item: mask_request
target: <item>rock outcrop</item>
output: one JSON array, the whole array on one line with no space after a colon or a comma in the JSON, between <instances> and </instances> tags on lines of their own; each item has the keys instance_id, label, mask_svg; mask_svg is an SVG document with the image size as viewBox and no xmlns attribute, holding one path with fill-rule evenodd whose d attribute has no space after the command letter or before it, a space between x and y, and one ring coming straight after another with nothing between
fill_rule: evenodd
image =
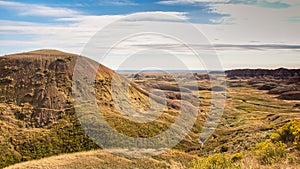
<instances>
[{"instance_id":1,"label":"rock outcrop","mask_svg":"<svg viewBox=\"0 0 300 169\"><path fill-rule=\"evenodd\" d=\"M72 77L77 55L76 55L55 50L38 50L30 52L10 55L0 57L0 103L10 103L23 108L25 104L30 106L28 108L30 112L26 114L23 121L26 122L26 126L37 127L46 126L62 118L67 110L72 108L71 104L72 100L71 94L72 88ZM103 75L107 74L112 75L113 71L101 65L99 65Z\"/></svg>"},{"instance_id":2,"label":"rock outcrop","mask_svg":"<svg viewBox=\"0 0 300 169\"><path fill-rule=\"evenodd\" d=\"M280 99L289 100L300 100L300 91L288 91L290 92L285 92L280 95L279 97Z\"/></svg>"},{"instance_id":3,"label":"rock outcrop","mask_svg":"<svg viewBox=\"0 0 300 169\"><path fill-rule=\"evenodd\" d=\"M293 77L299 77L300 75L300 69L292 69L280 68L278 69L273 70L265 69L241 69L231 70L225 71L226 75L231 78L236 77L248 78L255 77L269 77L276 78L287 79Z\"/></svg>"}]
</instances>

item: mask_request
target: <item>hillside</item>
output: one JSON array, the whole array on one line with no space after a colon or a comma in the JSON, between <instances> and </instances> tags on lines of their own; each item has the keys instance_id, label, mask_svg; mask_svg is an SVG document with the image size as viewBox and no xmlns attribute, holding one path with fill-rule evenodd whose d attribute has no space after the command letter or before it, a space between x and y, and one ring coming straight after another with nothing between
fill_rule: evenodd
<instances>
[{"instance_id":1,"label":"hillside","mask_svg":"<svg viewBox=\"0 0 300 169\"><path fill-rule=\"evenodd\" d=\"M40 50L31 52L5 56L0 58L0 88L1 98L0 102L1 110L0 122L1 140L0 149L1 147L0 165L1 167L23 161L41 158L55 154L93 149L99 147L86 137L75 116L71 102L71 82L73 65L75 64L76 55L69 54L54 50Z\"/></svg>"},{"instance_id":2,"label":"hillside","mask_svg":"<svg viewBox=\"0 0 300 169\"><path fill-rule=\"evenodd\" d=\"M192 75L187 73L159 73L117 74L108 68L85 57L54 50L40 50L29 52L4 56L0 57L0 168L11 166L15 168L126 168L184 168L189 167L202 168L201 163L209 164L216 160L230 168L234 168L236 163L242 168L299 168L299 158L300 132L299 81L297 70L281 69L275 71L247 70L227 71L226 85L212 86L209 75L204 73L196 73ZM181 142L172 149L161 155L139 159L117 156L102 150L99 145L106 146L121 153L136 153L135 148L144 148L151 144L154 149L166 146L174 140L163 139L132 146L132 141L122 141L111 139L111 130L105 125L104 121L117 133L134 138L149 138L165 132L173 125L180 116L180 111L188 121L193 122L190 117L196 112L197 116L195 123ZM206 119L211 109L216 109L216 105L212 104L212 89L222 94L226 90L226 103L223 115L219 122L216 118L217 125L213 133L203 145L198 141L203 128L203 123ZM277 146L283 155L277 158L268 156L261 158L255 152L263 152ZM174 78L184 82L180 89ZM142 123L138 120L147 120L155 118L152 122ZM182 132L182 127L171 134L175 134ZM74 79L75 70L79 70L78 76ZM224 77L215 73L212 78ZM100 111L105 119L99 120ZM155 94L149 94L156 89L160 91ZM159 113L159 109L163 104L163 112ZM144 153L151 153L147 148ZM79 57L81 62L75 63ZM91 90L83 90L91 86ZM157 107L151 107L154 102ZM261 144L264 148L258 149ZM97 139L104 141L99 143ZM166 100L161 99L166 96Z\"/></svg>"},{"instance_id":3,"label":"hillside","mask_svg":"<svg viewBox=\"0 0 300 169\"><path fill-rule=\"evenodd\" d=\"M20 168L33 169L54 168L67 169L90 168L98 169L117 168L127 169L136 168L152 169L155 168L172 168L176 169L190 167L190 161L198 157L181 152L177 151L168 151L168 152L153 158L133 159L129 159L114 155L107 152L100 150L96 150L98 151L93 151L77 153L63 155L52 157L39 160L26 162L9 167L6 169L16 169Z\"/></svg>"},{"instance_id":4,"label":"hillside","mask_svg":"<svg viewBox=\"0 0 300 169\"><path fill-rule=\"evenodd\" d=\"M100 148L85 134L75 112L72 95L72 77L77 57L81 57L76 55L53 50L40 50L30 52L4 56L0 57L0 94L1 92L0 104L0 168L16 163L66 153L76 152ZM172 106L172 102L168 101L169 108L163 113L161 117L149 124L133 122L121 116L114 104L111 93L111 82L114 72L102 65L98 65L96 79L95 78L96 98L99 109L104 115L108 123L119 132L126 135L134 137L148 137L158 134L167 129L178 114L178 107ZM148 93L140 89L137 85L129 84L130 98L124 101L126 106L132 103L139 109L145 109L149 106ZM195 145L199 144L195 133L191 132L191 135L185 139L181 145L181 149L187 149L189 145ZM88 75L90 72L85 72L84 63L77 65L83 75ZM100 132L99 128L102 124L94 124L89 126L96 126L88 129ZM83 59L92 64L98 64L87 58L82 57ZM125 91L119 91L121 94Z\"/></svg>"}]
</instances>

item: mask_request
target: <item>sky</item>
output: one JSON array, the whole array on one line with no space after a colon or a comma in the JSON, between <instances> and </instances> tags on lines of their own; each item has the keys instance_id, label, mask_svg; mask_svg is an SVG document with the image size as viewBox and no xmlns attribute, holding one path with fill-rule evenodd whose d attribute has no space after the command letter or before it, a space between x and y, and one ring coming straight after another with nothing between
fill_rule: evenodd
<instances>
[{"instance_id":1,"label":"sky","mask_svg":"<svg viewBox=\"0 0 300 169\"><path fill-rule=\"evenodd\" d=\"M281 67L292 68L300 68L300 0L149 0L145 1L121 0L48 0L41 1L27 0L0 0L0 55L23 52L39 49L55 49L78 54L82 54L100 62L113 69L143 69L157 64L166 69L181 69L185 68L192 69L220 69L220 66L213 66L213 59L219 59L222 69L251 68L277 68ZM204 57L197 61L196 53ZM177 61L171 62L172 58ZM185 65L180 67L175 65Z\"/></svg>"}]
</instances>

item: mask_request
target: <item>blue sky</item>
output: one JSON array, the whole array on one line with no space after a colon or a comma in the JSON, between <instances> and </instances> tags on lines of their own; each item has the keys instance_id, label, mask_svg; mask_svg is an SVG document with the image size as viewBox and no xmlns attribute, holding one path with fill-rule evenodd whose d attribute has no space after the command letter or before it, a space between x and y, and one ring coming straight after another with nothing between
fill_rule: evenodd
<instances>
[{"instance_id":1,"label":"blue sky","mask_svg":"<svg viewBox=\"0 0 300 169\"><path fill-rule=\"evenodd\" d=\"M152 0L144 1L130 1L125 0L121 1L117 0L77 0L61 1L57 0L49 1L39 1L26 0L22 1L10 1L25 4L33 4L38 5L49 6L55 8L65 8L73 10L83 15L121 15L130 14L138 12L153 12L157 11L170 12L188 12L187 15L191 17L191 20L196 20L202 23L210 23L208 19L219 17L217 16L223 16L215 13L210 13L210 10L205 6L210 3L190 4L191 5L174 4L160 4L165 1L156 1ZM42 23L47 23L51 21L51 18L47 17L36 16L30 15L19 15L19 13L16 13L16 10L23 11L12 7L2 5L2 9L0 12L2 19L17 20L28 21L32 21ZM196 14L198 16L192 16Z\"/></svg>"},{"instance_id":2,"label":"blue sky","mask_svg":"<svg viewBox=\"0 0 300 169\"><path fill-rule=\"evenodd\" d=\"M295 68L299 68L300 64L300 1L296 0L152 0L144 1L122 0L49 0L42 1L26 0L19 1L17 0L0 0L0 55L33 50L43 48L53 48L75 53L81 53L93 35L109 24L115 22L120 19L136 14L141 14L136 22L135 27L119 26L119 31L127 29L135 29L137 25L153 22L154 26L158 22L163 25L167 23L173 24L168 19L158 17L157 14L162 15L168 15L173 18L177 18L176 22L185 22L193 24L207 39L207 42L213 45L225 69L238 68L255 68L259 67L270 68L284 67ZM158 37L152 41L151 45L147 44L150 50L156 44L160 44L167 42ZM122 55L127 55L126 51L122 51L126 53L119 52L114 56L116 61ZM116 66L113 59L105 64L110 67L115 68ZM184 60L188 62L188 54L179 56ZM128 48L127 53L131 50L137 50L137 48ZM173 51L182 49L174 47ZM94 55L89 57L97 60ZM196 69L198 68L195 64L192 68ZM144 38L140 38L136 43ZM146 45L142 45L144 50ZM171 44L164 44L167 46Z\"/></svg>"}]
</instances>

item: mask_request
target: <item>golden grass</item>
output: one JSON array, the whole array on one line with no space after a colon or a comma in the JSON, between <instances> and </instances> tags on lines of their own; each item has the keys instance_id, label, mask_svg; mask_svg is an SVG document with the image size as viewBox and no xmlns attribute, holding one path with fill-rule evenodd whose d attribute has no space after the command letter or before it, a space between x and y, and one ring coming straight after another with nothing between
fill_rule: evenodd
<instances>
[{"instance_id":1,"label":"golden grass","mask_svg":"<svg viewBox=\"0 0 300 169\"><path fill-rule=\"evenodd\" d=\"M117 169L142 168L140 169L165 168L180 169L189 167L189 162L197 157L182 152L176 151L171 150L165 153L155 157L151 158L144 158L130 159L114 155L107 152L103 150L95 150L97 151L81 152L82 153L67 154L51 157L39 160L30 161L14 165L6 168L7 169L54 169L58 168L61 169L77 169L81 168L100 169Z\"/></svg>"}]
</instances>

